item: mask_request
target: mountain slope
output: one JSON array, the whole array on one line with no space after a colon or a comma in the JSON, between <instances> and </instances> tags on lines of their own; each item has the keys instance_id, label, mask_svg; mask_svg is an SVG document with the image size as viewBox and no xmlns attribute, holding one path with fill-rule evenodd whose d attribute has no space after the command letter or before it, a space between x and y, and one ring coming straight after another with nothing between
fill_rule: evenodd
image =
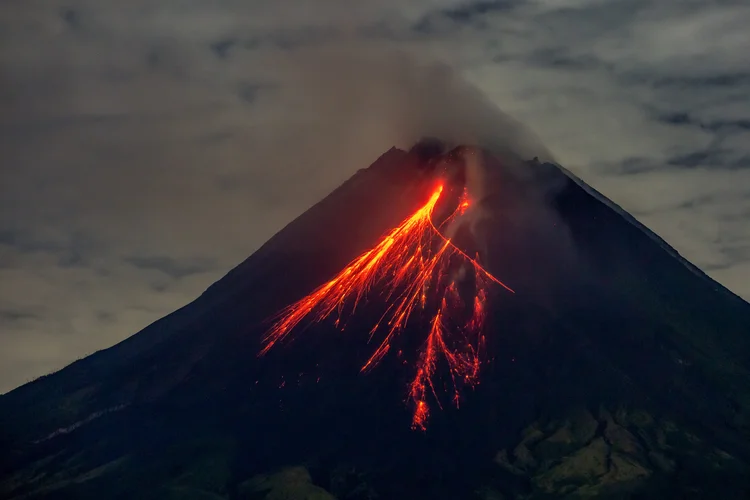
<instances>
[{"instance_id":1,"label":"mountain slope","mask_svg":"<svg viewBox=\"0 0 750 500\"><path fill-rule=\"evenodd\" d=\"M743 498L750 490L750 306L693 268L661 240L561 168L532 161L515 167L473 147L444 152L435 142L425 142L408 152L392 149L285 228L192 303L123 342L0 397L0 498L387 498L548 498L552 497ZM459 410L449 405L434 411L426 433L412 431L405 389L412 376L415 359L390 353L370 374L359 373L371 350L366 335L383 302L375 292L342 334L328 321L312 325L263 358L257 356L269 316L326 281L414 211L427 199L442 166L473 162L485 166L483 188L471 227L491 273L512 286L516 294L493 292L487 319L485 355L479 386L463 394ZM397 350L419 353L422 336L416 324L407 326Z\"/></svg>"}]
</instances>

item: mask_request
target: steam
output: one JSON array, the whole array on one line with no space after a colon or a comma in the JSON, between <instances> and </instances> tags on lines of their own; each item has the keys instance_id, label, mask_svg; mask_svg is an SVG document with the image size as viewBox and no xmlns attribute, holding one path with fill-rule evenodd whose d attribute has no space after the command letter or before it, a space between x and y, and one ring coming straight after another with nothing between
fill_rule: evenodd
<instances>
[{"instance_id":1,"label":"steam","mask_svg":"<svg viewBox=\"0 0 750 500\"><path fill-rule=\"evenodd\" d=\"M319 47L284 54L273 62L289 85L283 90L288 111L309 127L313 137L326 135L325 141L335 140L334 148L338 156L344 160L366 151L371 160L392 146L408 149L421 138L427 136L437 137L450 146L462 144L477 145L490 150L507 165L520 165L521 161L537 157L543 160L552 160L552 155L526 127L505 113L449 66L438 61L422 62L404 51L358 44L339 44L335 47Z\"/></svg>"}]
</instances>

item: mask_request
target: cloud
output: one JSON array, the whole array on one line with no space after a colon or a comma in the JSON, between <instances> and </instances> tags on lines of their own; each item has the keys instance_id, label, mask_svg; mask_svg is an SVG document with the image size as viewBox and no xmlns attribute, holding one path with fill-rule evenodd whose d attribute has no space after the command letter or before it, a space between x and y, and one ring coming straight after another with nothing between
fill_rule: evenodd
<instances>
[{"instance_id":1,"label":"cloud","mask_svg":"<svg viewBox=\"0 0 750 500\"><path fill-rule=\"evenodd\" d=\"M192 275L209 272L214 270L216 264L206 259L189 262L179 262L167 256L158 256L156 257L130 257L125 259L126 262L139 269L148 270L156 270L171 278L178 279L184 278Z\"/></svg>"},{"instance_id":2,"label":"cloud","mask_svg":"<svg viewBox=\"0 0 750 500\"><path fill-rule=\"evenodd\" d=\"M476 1L463 2L426 13L411 28L420 33L435 35L463 25L477 26L483 28L487 27L486 20L487 16L496 13L504 13L524 4L522 0L474 0Z\"/></svg>"},{"instance_id":3,"label":"cloud","mask_svg":"<svg viewBox=\"0 0 750 500\"><path fill-rule=\"evenodd\" d=\"M691 260L738 293L750 299L748 256L748 134L750 78L747 69L749 7L742 1L683 2L576 0L478 1L444 0L349 2L342 0L276 2L269 0L226 0L204 3L134 0L119 5L91 0L30 0L0 3L0 149L4 152L0 175L0 352L0 391L118 341L191 300L285 224L395 143L403 145L426 132L483 140L512 123L487 103L496 105L533 130L510 142L532 156L545 145L558 161L638 217Z\"/></svg>"}]
</instances>

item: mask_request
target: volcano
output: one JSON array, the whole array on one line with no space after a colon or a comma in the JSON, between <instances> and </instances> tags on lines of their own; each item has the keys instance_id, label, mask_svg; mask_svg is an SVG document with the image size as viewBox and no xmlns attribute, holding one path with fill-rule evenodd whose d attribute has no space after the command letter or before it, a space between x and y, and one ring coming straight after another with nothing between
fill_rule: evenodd
<instances>
[{"instance_id":1,"label":"volcano","mask_svg":"<svg viewBox=\"0 0 750 500\"><path fill-rule=\"evenodd\" d=\"M290 500L632 498L750 498L750 305L713 281L627 213L557 164L511 158L476 146L449 147L430 138L405 151L393 148L300 216L193 302L118 344L0 397L0 498L164 498Z\"/></svg>"}]
</instances>

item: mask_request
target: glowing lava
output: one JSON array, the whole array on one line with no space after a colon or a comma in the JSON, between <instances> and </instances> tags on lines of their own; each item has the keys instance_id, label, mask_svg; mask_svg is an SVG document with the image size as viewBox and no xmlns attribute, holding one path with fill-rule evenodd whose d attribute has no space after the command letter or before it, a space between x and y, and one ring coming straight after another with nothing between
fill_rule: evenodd
<instances>
[{"instance_id":1,"label":"glowing lava","mask_svg":"<svg viewBox=\"0 0 750 500\"><path fill-rule=\"evenodd\" d=\"M375 247L356 258L337 275L305 297L282 310L265 337L261 355L265 354L277 343L285 339L310 314L314 322L321 321L338 311L337 327L346 306L352 315L364 297L376 286L388 303L387 310L370 331L370 340L381 329L386 332L382 341L361 369L367 371L377 365L390 350L394 340L403 330L417 306L430 319L428 335L416 366L417 372L409 388L409 396L414 406L413 427L424 430L430 411L427 401L428 392L432 393L438 405L440 404L434 381L439 360L443 359L447 363L454 389L453 402L458 406L460 385L473 386L478 383L481 350L484 339L482 335L488 285L493 282L512 292L512 290L484 269L475 258L470 257L446 238L432 222L433 211L444 189L440 184L423 206L383 238ZM465 192L455 211L441 224L440 228L464 214L470 204ZM465 287L468 273L473 274L468 318L465 295L458 290ZM462 268L463 275L460 281L455 262Z\"/></svg>"}]
</instances>

